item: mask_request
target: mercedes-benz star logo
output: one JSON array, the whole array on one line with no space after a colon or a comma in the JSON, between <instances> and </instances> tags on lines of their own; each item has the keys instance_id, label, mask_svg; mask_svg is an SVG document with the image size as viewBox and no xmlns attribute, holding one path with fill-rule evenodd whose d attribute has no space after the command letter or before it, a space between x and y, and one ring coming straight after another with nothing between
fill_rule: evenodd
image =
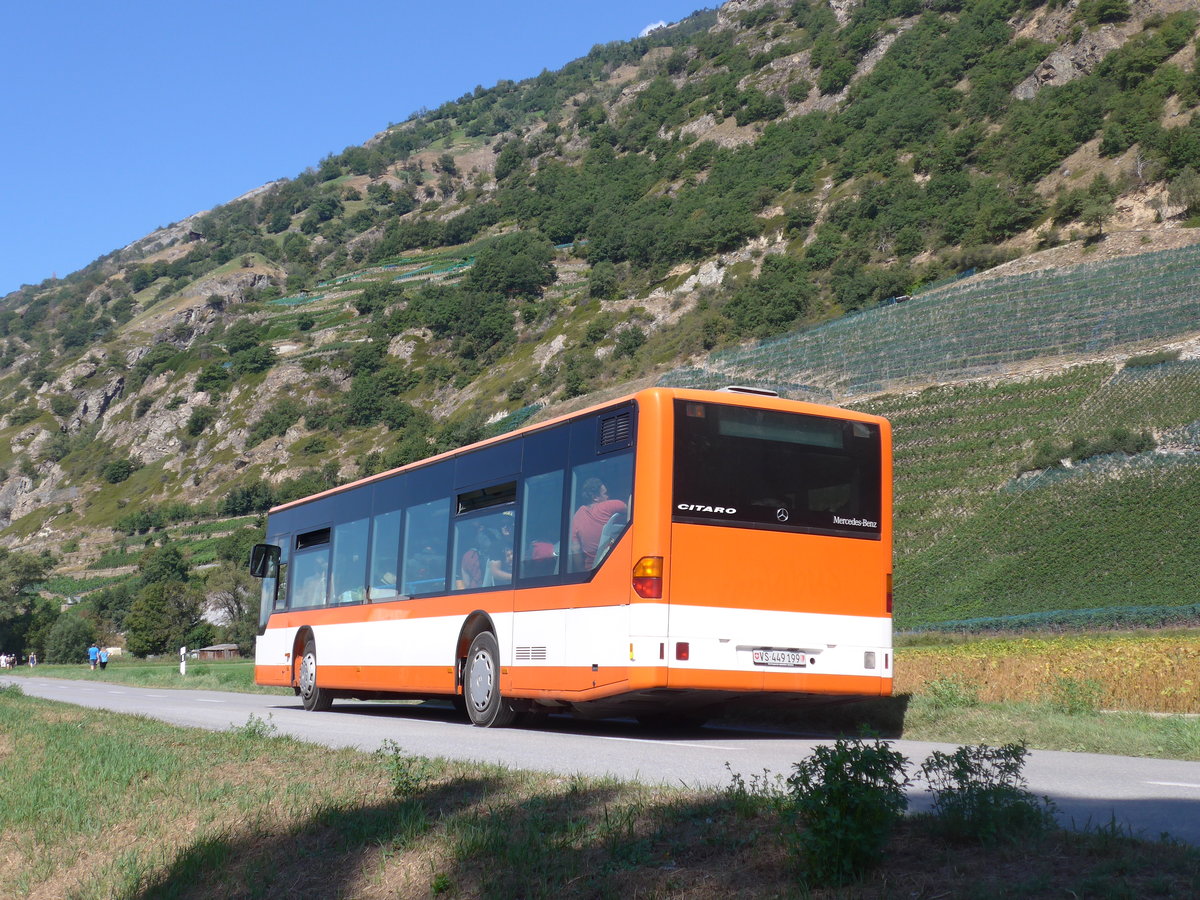
<instances>
[{"instance_id":1,"label":"mercedes-benz star logo","mask_svg":"<svg viewBox=\"0 0 1200 900\"><path fill-rule=\"evenodd\" d=\"M787 522L789 518L789 513L787 509L783 508L778 508L776 514L776 518L780 523Z\"/></svg>"}]
</instances>

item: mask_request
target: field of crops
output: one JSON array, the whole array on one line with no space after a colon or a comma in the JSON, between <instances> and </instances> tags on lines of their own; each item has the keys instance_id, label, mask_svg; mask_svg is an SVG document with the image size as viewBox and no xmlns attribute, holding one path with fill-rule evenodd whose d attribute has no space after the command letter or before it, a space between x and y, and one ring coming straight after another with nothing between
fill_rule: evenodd
<instances>
[{"instance_id":1,"label":"field of crops","mask_svg":"<svg viewBox=\"0 0 1200 900\"><path fill-rule=\"evenodd\" d=\"M995 638L964 643L901 647L897 652L895 692L900 693L928 693L946 686L984 702L1027 702L1065 707L1092 706L1103 709L1174 713L1200 713L1200 632L1166 632Z\"/></svg>"}]
</instances>

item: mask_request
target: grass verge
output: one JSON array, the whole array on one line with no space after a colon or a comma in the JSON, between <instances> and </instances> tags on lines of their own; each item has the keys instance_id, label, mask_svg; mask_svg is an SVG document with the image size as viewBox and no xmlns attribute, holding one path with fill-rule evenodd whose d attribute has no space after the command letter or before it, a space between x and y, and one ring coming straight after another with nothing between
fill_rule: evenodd
<instances>
[{"instance_id":1,"label":"grass verge","mask_svg":"<svg viewBox=\"0 0 1200 900\"><path fill-rule=\"evenodd\" d=\"M60 665L42 664L33 669L26 667L6 670L6 674L129 684L134 686L196 690L212 690L272 694L293 694L290 689L256 685L253 681L254 662L249 660L188 661L186 675L180 675L178 660L142 660L132 659L112 659L105 670L91 670L87 664Z\"/></svg>"},{"instance_id":2,"label":"grass verge","mask_svg":"<svg viewBox=\"0 0 1200 900\"><path fill-rule=\"evenodd\" d=\"M14 688L0 689L0 823L7 840L0 856L0 880L9 896L70 898L319 897L801 897L1193 897L1200 888L1200 852L1174 845L1135 841L1113 830L1047 836L986 847L949 844L922 816L905 819L892 835L878 868L857 884L835 891L809 890L788 845L779 793L755 778L708 792L652 788L602 779L543 775L406 755L397 745L375 754L329 750L274 735L272 723L254 718L229 732L203 732L26 697Z\"/></svg>"}]
</instances>

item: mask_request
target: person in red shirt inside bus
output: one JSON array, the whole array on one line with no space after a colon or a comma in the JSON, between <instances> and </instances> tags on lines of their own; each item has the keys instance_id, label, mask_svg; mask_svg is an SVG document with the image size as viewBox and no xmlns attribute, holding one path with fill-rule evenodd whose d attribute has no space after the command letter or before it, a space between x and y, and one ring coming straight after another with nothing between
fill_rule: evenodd
<instances>
[{"instance_id":1,"label":"person in red shirt inside bus","mask_svg":"<svg viewBox=\"0 0 1200 900\"><path fill-rule=\"evenodd\" d=\"M607 486L598 478L592 477L583 482L581 494L584 504L578 509L573 518L570 534L573 572L592 568L595 564L598 547L604 527L615 514L626 514L627 507L624 501L608 498Z\"/></svg>"}]
</instances>

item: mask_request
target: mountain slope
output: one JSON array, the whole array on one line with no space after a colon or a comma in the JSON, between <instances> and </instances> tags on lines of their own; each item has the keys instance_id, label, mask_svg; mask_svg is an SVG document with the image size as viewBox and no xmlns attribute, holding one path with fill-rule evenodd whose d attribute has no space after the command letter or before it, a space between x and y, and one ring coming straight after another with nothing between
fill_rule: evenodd
<instances>
[{"instance_id":1,"label":"mountain slope","mask_svg":"<svg viewBox=\"0 0 1200 900\"><path fill-rule=\"evenodd\" d=\"M275 183L118 250L71 276L7 296L0 312L0 435L0 538L16 548L64 550L62 570L80 572L99 558L133 562L132 548L177 523L251 514L279 501L447 448L591 396L611 395L682 366L714 367L706 354L797 329L856 331L919 308L877 305L969 271L1058 264L1174 245L1200 200L1200 81L1195 56L1199 16L1188 2L1092 0L1080 4L887 0L852 3L735 1L638 40L604 45L559 71L466 94ZM983 542L1014 507L987 503L1065 415L1046 406L1016 430L996 463L987 444L953 451L994 472L976 487L929 502L918 474L905 474L907 447L942 443L936 432L908 434L909 400L879 400L872 407L898 416L899 573L926 571L920 555L937 552L937 516L976 521ZM979 373L910 359L909 369L858 370L818 384L807 361L728 370L766 381L823 388L841 402L850 383L895 390L897 379L954 382ZM1003 566L984 590L978 580L933 592L916 619L960 618L981 613L964 595L1003 597ZM1156 334L1128 339L1168 345L1193 326L1178 310ZM1079 607L1033 587L1021 609ZM957 288L943 290L948 309L979 306ZM1050 347L1007 359L1009 369L1026 370ZM978 344L978 333L952 323L946 339ZM1187 424L1173 419L1145 423L1155 434Z\"/></svg>"}]
</instances>

